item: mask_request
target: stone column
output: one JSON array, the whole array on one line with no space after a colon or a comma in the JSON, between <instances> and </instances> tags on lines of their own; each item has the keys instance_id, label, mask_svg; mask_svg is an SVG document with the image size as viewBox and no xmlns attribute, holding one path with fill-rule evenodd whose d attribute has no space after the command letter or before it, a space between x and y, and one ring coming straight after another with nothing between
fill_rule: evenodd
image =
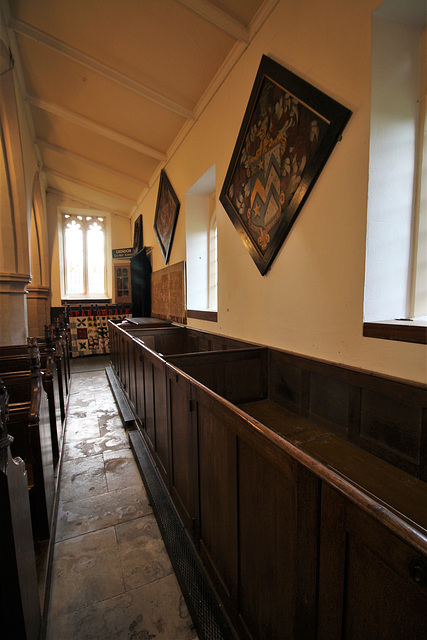
<instances>
[{"instance_id":1,"label":"stone column","mask_svg":"<svg viewBox=\"0 0 427 640\"><path fill-rule=\"evenodd\" d=\"M27 207L22 150L13 72L13 61L10 59L10 66L4 70L0 76L0 344L25 344L28 333L26 298L28 285L30 281L29 252L29 212ZM7 64L7 49L2 41L0 41L0 59Z\"/></svg>"},{"instance_id":2,"label":"stone column","mask_svg":"<svg viewBox=\"0 0 427 640\"><path fill-rule=\"evenodd\" d=\"M27 290L27 305L28 327L28 336L35 337L44 335L44 326L50 324L50 308L49 304L50 296L50 289L46 286L35 286L29 283Z\"/></svg>"},{"instance_id":3,"label":"stone column","mask_svg":"<svg viewBox=\"0 0 427 640\"><path fill-rule=\"evenodd\" d=\"M28 274L6 273L0 273L0 345L25 344L28 335L27 316L26 295L29 277Z\"/></svg>"}]
</instances>

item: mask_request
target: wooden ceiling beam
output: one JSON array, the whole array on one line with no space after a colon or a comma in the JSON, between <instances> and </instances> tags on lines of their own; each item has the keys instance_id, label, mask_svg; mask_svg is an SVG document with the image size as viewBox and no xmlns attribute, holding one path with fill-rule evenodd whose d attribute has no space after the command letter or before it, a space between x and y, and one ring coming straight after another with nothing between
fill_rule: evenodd
<instances>
[{"instance_id":1,"label":"wooden ceiling beam","mask_svg":"<svg viewBox=\"0 0 427 640\"><path fill-rule=\"evenodd\" d=\"M56 105L42 101L32 96L27 95L25 99L28 103L36 107L80 126L129 148L133 149L144 155L154 158L163 162L166 161L166 154L143 144L84 117Z\"/></svg>"},{"instance_id":2,"label":"wooden ceiling beam","mask_svg":"<svg viewBox=\"0 0 427 640\"><path fill-rule=\"evenodd\" d=\"M135 200L101 188L77 179L64 173L58 171L47 166L43 166L43 170L47 175L51 175L54 177L65 180L80 187L83 187L102 194L115 199L125 202L134 206L137 204Z\"/></svg>"},{"instance_id":3,"label":"wooden ceiling beam","mask_svg":"<svg viewBox=\"0 0 427 640\"><path fill-rule=\"evenodd\" d=\"M56 196L62 200L66 199L76 204L98 212L103 213L107 212L128 220L130 219L130 215L119 211L115 209L81 197L71 193L72 192L63 189L59 190L51 186L47 186L46 193ZM59 205L65 207L70 207L69 203L65 204Z\"/></svg>"},{"instance_id":4,"label":"wooden ceiling beam","mask_svg":"<svg viewBox=\"0 0 427 640\"><path fill-rule=\"evenodd\" d=\"M232 18L227 14L214 6L206 0L176 0L186 7L237 40L243 42L248 42L250 38L250 34L249 30L236 20Z\"/></svg>"},{"instance_id":5,"label":"wooden ceiling beam","mask_svg":"<svg viewBox=\"0 0 427 640\"><path fill-rule=\"evenodd\" d=\"M76 153L70 151L62 147L60 147L40 138L36 138L34 143L44 148L49 149L57 153L79 162L82 162L102 171L107 172L118 177L119 178L145 188L149 186L148 182L140 180L134 177L115 169Z\"/></svg>"},{"instance_id":6,"label":"wooden ceiling beam","mask_svg":"<svg viewBox=\"0 0 427 640\"><path fill-rule=\"evenodd\" d=\"M16 19L10 18L8 26L16 33L19 33L48 47L100 74L128 89L148 100L157 104L165 109L177 114L186 119L194 120L193 112L189 109L146 86L130 78L122 73L83 53L71 46L35 28Z\"/></svg>"}]
</instances>

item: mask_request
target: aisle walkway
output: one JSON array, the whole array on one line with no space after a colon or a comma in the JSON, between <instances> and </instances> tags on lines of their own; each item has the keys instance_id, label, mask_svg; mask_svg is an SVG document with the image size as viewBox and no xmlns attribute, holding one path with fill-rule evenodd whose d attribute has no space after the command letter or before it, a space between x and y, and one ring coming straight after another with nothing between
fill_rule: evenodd
<instances>
[{"instance_id":1,"label":"aisle walkway","mask_svg":"<svg viewBox=\"0 0 427 640\"><path fill-rule=\"evenodd\" d=\"M92 362L87 358L88 363L80 362L74 364L59 493L59 501L47 640L194 640L197 636L167 554L124 430L103 368L107 363L102 358ZM102 361L99 370L83 371Z\"/></svg>"}]
</instances>

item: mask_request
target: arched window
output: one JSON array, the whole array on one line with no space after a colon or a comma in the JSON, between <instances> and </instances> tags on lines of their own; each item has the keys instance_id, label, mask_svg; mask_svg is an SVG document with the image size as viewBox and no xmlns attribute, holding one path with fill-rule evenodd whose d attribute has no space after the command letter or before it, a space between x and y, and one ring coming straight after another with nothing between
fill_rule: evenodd
<instances>
[{"instance_id":1,"label":"arched window","mask_svg":"<svg viewBox=\"0 0 427 640\"><path fill-rule=\"evenodd\" d=\"M66 214L63 217L63 240L65 297L106 297L105 219L102 217Z\"/></svg>"}]
</instances>

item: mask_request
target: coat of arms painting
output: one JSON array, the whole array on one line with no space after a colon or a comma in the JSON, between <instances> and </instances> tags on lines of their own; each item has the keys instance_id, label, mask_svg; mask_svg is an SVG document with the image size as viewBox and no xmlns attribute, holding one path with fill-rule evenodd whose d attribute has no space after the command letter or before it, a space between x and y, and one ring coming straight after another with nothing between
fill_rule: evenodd
<instances>
[{"instance_id":1,"label":"coat of arms painting","mask_svg":"<svg viewBox=\"0 0 427 640\"><path fill-rule=\"evenodd\" d=\"M220 197L221 201L262 275L267 272L304 203L318 176L350 117L351 112L274 61L263 56Z\"/></svg>"}]
</instances>

